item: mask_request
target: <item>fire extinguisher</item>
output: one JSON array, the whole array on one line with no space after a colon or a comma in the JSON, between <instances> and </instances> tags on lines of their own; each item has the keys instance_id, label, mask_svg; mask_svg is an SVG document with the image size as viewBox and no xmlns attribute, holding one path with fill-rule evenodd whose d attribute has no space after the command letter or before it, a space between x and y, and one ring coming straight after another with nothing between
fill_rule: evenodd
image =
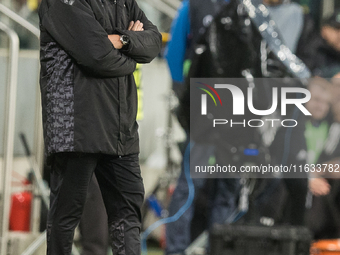
<instances>
[{"instance_id":1,"label":"fire extinguisher","mask_svg":"<svg viewBox=\"0 0 340 255\"><path fill-rule=\"evenodd\" d=\"M26 190L26 191L14 193L11 198L10 220L9 230L14 231L20 231L29 232L30 230L31 212L32 198L32 194L31 192ZM27 185L31 183L27 181L23 184Z\"/></svg>"}]
</instances>

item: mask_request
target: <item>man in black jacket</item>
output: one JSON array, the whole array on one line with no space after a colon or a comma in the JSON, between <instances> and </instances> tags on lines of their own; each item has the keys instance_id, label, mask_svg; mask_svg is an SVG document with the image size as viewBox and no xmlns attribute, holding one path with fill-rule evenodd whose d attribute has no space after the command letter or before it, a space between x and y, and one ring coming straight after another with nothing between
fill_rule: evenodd
<instances>
[{"instance_id":1,"label":"man in black jacket","mask_svg":"<svg viewBox=\"0 0 340 255\"><path fill-rule=\"evenodd\" d=\"M44 138L47 157L52 165L51 180L51 201L47 227L47 255L64 255L71 253L74 230L80 220L91 176L95 173L101 190L107 213L113 254L140 255L140 230L141 218L140 207L143 201L144 189L138 161L139 143L136 118L137 106L137 94L133 74L137 63L148 63L160 52L161 36L157 29L146 17L134 0L43 0L39 9L41 36L41 75L40 79L43 113Z\"/></svg>"}]
</instances>

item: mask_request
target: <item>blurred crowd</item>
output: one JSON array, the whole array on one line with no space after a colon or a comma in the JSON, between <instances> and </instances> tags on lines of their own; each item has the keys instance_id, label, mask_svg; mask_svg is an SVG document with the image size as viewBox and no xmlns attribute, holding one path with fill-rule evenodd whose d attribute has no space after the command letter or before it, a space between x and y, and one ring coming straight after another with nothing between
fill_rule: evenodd
<instances>
[{"instance_id":1,"label":"blurred crowd","mask_svg":"<svg viewBox=\"0 0 340 255\"><path fill-rule=\"evenodd\" d=\"M287 133L287 128L281 127L276 130L266 146L271 157L271 163L278 165L314 166L331 163L338 169L340 161L340 125L339 121L340 63L340 9L336 9L328 15L321 17L321 1L302 1L298 3L284 0L263 0L263 4L267 7L271 18L276 25L284 44L308 67L312 74L308 87L312 97L305 106L312 116L299 116L298 126ZM194 144L190 156L199 159L197 165L208 165L212 156L218 162L234 164L233 159L226 154L221 156L218 151L203 145L190 135L189 117L184 113L190 110L187 88L191 77L247 77L241 74L243 63L237 63L241 58L243 62L251 62L251 57L242 58L242 50L246 51L250 48L243 47L242 40L247 33L246 26L231 34L234 23L241 23L240 19L233 17L232 5L238 6L233 0L207 1L184 1L172 26L171 39L167 47L166 57L173 80L173 88L182 105L179 119L188 135L187 142ZM249 223L261 225L266 217L271 224L280 225L306 226L311 230L315 239L340 238L340 183L336 171L326 173L309 172L298 178L287 176L266 180L266 187L255 200L251 213L256 216L249 217L245 216L244 224ZM206 179L192 179L197 195L193 206L177 221L167 225L167 243L166 254L182 254L198 234L193 231L191 224L201 224L210 229L215 223L231 223L236 221L230 219L240 203L242 191L239 179L210 180ZM176 213L185 202L189 192L183 168L169 208L170 215ZM275 57L266 63L276 70L271 72L256 72L256 64L249 69L253 77L282 78L293 76L284 70L279 60ZM206 195L204 214L206 218L205 223L195 221L196 214L200 214L195 208L202 210L202 194ZM260 49L256 49L256 40L252 40L253 56L259 55ZM237 141L242 139L240 135L227 141L237 148ZM214 42L213 37L217 40L224 39L223 43ZM289 149L284 148L289 136ZM238 15L242 16L242 11L238 10ZM219 30L219 22L224 25Z\"/></svg>"}]
</instances>

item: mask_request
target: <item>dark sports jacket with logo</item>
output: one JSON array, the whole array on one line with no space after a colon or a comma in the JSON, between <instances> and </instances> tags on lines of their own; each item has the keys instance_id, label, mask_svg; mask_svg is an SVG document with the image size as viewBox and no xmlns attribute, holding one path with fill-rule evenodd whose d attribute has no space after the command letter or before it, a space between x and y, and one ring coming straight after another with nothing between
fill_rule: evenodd
<instances>
[{"instance_id":1,"label":"dark sports jacket with logo","mask_svg":"<svg viewBox=\"0 0 340 255\"><path fill-rule=\"evenodd\" d=\"M116 155L125 155L139 152L138 124L136 123L137 103L137 94L133 74L137 63L148 63L159 54L161 46L161 36L156 27L150 22L139 8L135 0L42 0L39 10L41 37L41 71L40 80L42 103L45 147L47 155L60 152L73 152L100 153ZM124 34L130 36L130 44L122 50L115 49L108 38L108 34ZM127 31L130 20L135 21L140 20L144 25L144 31Z\"/></svg>"}]
</instances>

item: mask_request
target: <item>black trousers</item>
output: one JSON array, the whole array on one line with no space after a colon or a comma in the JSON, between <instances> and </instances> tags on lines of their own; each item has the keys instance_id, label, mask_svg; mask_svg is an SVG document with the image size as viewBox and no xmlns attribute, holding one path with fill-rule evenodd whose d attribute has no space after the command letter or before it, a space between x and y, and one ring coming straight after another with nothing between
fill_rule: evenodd
<instances>
[{"instance_id":1,"label":"black trousers","mask_svg":"<svg viewBox=\"0 0 340 255\"><path fill-rule=\"evenodd\" d=\"M81 236L81 247L82 245L81 255L107 255L108 251L109 240L108 229L108 223L107 215L101 192L100 187L94 174L89 185L87 197L82 216L79 225Z\"/></svg>"},{"instance_id":2,"label":"black trousers","mask_svg":"<svg viewBox=\"0 0 340 255\"><path fill-rule=\"evenodd\" d=\"M74 231L80 220L86 199L89 184L91 180L93 173L95 173L102 195L108 217L108 224L110 236L110 242L114 255L140 255L140 240L141 214L140 210L144 197L144 191L143 182L140 171L138 156L137 154L122 156L121 157L101 154L69 153L59 153L54 156L51 175L51 186L50 209L48 217L47 230L47 255L67 255L71 254Z\"/></svg>"}]
</instances>

